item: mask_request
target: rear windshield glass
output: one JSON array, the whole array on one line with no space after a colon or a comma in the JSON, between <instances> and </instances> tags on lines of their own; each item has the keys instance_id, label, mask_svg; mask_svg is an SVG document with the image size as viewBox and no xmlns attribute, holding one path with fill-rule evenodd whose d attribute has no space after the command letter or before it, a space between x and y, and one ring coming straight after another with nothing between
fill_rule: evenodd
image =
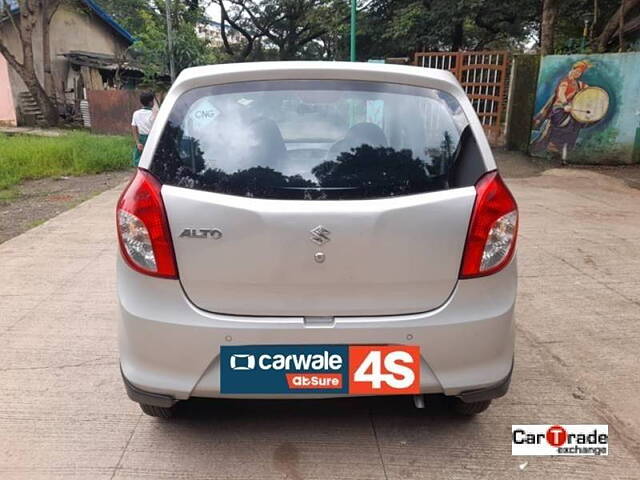
<instances>
[{"instance_id":1,"label":"rear windshield glass","mask_svg":"<svg viewBox=\"0 0 640 480\"><path fill-rule=\"evenodd\" d=\"M432 89L372 82L324 80L320 81L286 80L241 83L194 89L182 95L173 108L156 149L150 169L164 184L232 195L258 198L324 200L382 198L449 189L449 175L466 120L457 101L447 93Z\"/></svg>"}]
</instances>

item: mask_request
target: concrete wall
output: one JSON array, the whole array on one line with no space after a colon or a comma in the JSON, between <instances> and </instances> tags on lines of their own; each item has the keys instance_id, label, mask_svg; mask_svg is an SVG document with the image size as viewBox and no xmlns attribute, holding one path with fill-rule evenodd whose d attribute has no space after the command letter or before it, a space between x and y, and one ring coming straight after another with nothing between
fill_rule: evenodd
<instances>
[{"instance_id":1,"label":"concrete wall","mask_svg":"<svg viewBox=\"0 0 640 480\"><path fill-rule=\"evenodd\" d=\"M4 57L0 54L0 126L16 126L16 121L15 110L13 98L9 77L8 66Z\"/></svg>"},{"instance_id":2,"label":"concrete wall","mask_svg":"<svg viewBox=\"0 0 640 480\"><path fill-rule=\"evenodd\" d=\"M115 55L120 55L128 46L125 40L94 14L88 10L75 8L71 5L67 5L63 3L53 17L50 29L50 38L52 65L56 91L62 96L63 83L66 79L69 67L67 59L58 55L74 50ZM19 42L10 22L3 22L0 26L0 35L8 44L10 50L21 60L21 51ZM42 80L44 76L42 58L41 25L38 23L33 36L34 56L38 78ZM18 105L18 95L26 90L25 85L17 74L9 67L9 76L15 104Z\"/></svg>"},{"instance_id":3,"label":"concrete wall","mask_svg":"<svg viewBox=\"0 0 640 480\"><path fill-rule=\"evenodd\" d=\"M534 107L536 92L536 85L540 60L538 55L521 54L512 56L512 76L510 86L507 116L506 139L506 149L528 152L531 128L531 122L534 112Z\"/></svg>"},{"instance_id":4,"label":"concrete wall","mask_svg":"<svg viewBox=\"0 0 640 480\"><path fill-rule=\"evenodd\" d=\"M565 159L567 163L610 164L640 163L640 73L640 53L610 53L587 55L557 55L547 56L542 59L538 78L533 127L529 149L531 154L537 156L552 156ZM568 73L583 61L584 72L577 78L581 83L578 94L566 105L567 111L555 101L560 84L566 81Z\"/></svg>"},{"instance_id":5,"label":"concrete wall","mask_svg":"<svg viewBox=\"0 0 640 480\"><path fill-rule=\"evenodd\" d=\"M19 47L18 39L12 24L8 21L0 22L0 36L10 51L17 57L19 61L22 61L22 55L21 50ZM25 88L23 83L13 69L7 65L9 85L12 97L12 103L15 109L17 105L18 94ZM0 54L2 61L6 63L6 59ZM18 21L19 17L13 17Z\"/></svg>"}]
</instances>

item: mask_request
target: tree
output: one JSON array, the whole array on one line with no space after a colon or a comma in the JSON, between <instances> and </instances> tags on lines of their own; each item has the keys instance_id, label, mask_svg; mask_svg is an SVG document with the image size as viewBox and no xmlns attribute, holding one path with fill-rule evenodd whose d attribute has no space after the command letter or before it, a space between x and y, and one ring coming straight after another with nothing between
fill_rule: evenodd
<instances>
[{"instance_id":1,"label":"tree","mask_svg":"<svg viewBox=\"0 0 640 480\"><path fill-rule=\"evenodd\" d=\"M631 26L637 28L640 24L640 11L636 10L640 7L640 0L622 0L620 6L610 18L595 41L595 46L596 50L602 52L606 50L613 39L618 35L621 40L627 28ZM622 47L622 41L620 41L620 47Z\"/></svg>"},{"instance_id":2,"label":"tree","mask_svg":"<svg viewBox=\"0 0 640 480\"><path fill-rule=\"evenodd\" d=\"M154 10L149 0L97 0L100 5L121 25L135 36L144 29L146 22L149 21L147 15Z\"/></svg>"},{"instance_id":3,"label":"tree","mask_svg":"<svg viewBox=\"0 0 640 480\"><path fill-rule=\"evenodd\" d=\"M374 0L367 7L364 17L360 22L359 41L359 55L363 58L377 58L389 56L407 56L414 50L447 51L514 48L523 47L529 39L531 31L539 21L539 0L511 0L507 2L497 2L492 0Z\"/></svg>"},{"instance_id":4,"label":"tree","mask_svg":"<svg viewBox=\"0 0 640 480\"><path fill-rule=\"evenodd\" d=\"M305 53L325 54L327 49L309 49L310 43L322 43L321 38L329 33L340 28L340 24L348 19L347 1L341 0L219 0L223 14L223 27L227 23L241 34L249 48L260 37L278 48L278 60L289 60L305 57ZM229 45L225 41L225 49L230 52Z\"/></svg>"},{"instance_id":5,"label":"tree","mask_svg":"<svg viewBox=\"0 0 640 480\"><path fill-rule=\"evenodd\" d=\"M58 125L59 116L51 67L49 28L52 19L62 0L19 0L19 22L16 22L15 12L10 12L6 3L4 13L12 24L16 36L18 40L21 57L10 51L6 42L0 38L0 53L4 56L8 63L20 77L42 113L46 124L52 126ZM44 71L44 85L37 76L33 48L35 28L40 20L42 27L42 35L40 39L42 44Z\"/></svg>"},{"instance_id":6,"label":"tree","mask_svg":"<svg viewBox=\"0 0 640 480\"><path fill-rule=\"evenodd\" d=\"M143 71L145 76L144 85L155 89L167 87L161 79L166 77L169 67L169 53L167 47L167 37L165 12L166 4L165 0L99 0L105 9L135 37L136 41L129 49L128 53ZM204 26L207 19L204 11L206 2L195 0L182 1L171 0L171 18L174 36L173 53L177 73L188 67L217 62L215 52L204 38L198 35L199 27Z\"/></svg>"},{"instance_id":7,"label":"tree","mask_svg":"<svg viewBox=\"0 0 640 480\"><path fill-rule=\"evenodd\" d=\"M621 43L621 31L623 36L640 28L640 0L555 0L555 17L552 28L546 28L546 33L552 37L552 42L548 41L544 27L541 41L543 53L589 53L594 51L601 52L620 49ZM622 7L624 3L624 15L622 15Z\"/></svg>"},{"instance_id":8,"label":"tree","mask_svg":"<svg viewBox=\"0 0 640 480\"><path fill-rule=\"evenodd\" d=\"M467 29L467 36L473 40L474 49L498 48L503 49L521 49L531 41L531 33L536 31L540 22L539 0L513 0L506 2L483 1L478 4L470 21L466 23Z\"/></svg>"},{"instance_id":9,"label":"tree","mask_svg":"<svg viewBox=\"0 0 640 480\"><path fill-rule=\"evenodd\" d=\"M221 34L224 50L231 59L237 61L246 61L253 51L255 42L261 38L262 34L250 28L243 19L243 15L245 12L244 6L232 5L228 8L224 0L216 0L221 12ZM244 38L244 42L240 43L232 44L229 40L227 33L227 24Z\"/></svg>"},{"instance_id":10,"label":"tree","mask_svg":"<svg viewBox=\"0 0 640 480\"><path fill-rule=\"evenodd\" d=\"M540 53L543 55L547 55L553 53L554 47L554 32L556 20L558 12L559 2L558 0L544 0L543 3L540 40Z\"/></svg>"}]
</instances>

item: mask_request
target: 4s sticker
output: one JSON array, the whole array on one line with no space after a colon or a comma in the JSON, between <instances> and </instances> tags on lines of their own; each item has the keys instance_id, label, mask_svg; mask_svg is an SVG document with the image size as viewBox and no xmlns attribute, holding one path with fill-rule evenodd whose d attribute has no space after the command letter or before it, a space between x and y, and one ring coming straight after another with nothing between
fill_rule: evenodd
<instances>
[{"instance_id":1,"label":"4s sticker","mask_svg":"<svg viewBox=\"0 0 640 480\"><path fill-rule=\"evenodd\" d=\"M401 394L415 394L420 393L420 355L418 346L349 346L349 393L362 395L371 394L377 395L388 394L394 395Z\"/></svg>"}]
</instances>

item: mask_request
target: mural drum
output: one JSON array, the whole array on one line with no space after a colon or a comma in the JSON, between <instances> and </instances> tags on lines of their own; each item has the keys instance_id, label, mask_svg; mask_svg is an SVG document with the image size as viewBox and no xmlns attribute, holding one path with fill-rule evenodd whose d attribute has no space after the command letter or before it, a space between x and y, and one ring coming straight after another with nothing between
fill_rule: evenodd
<instances>
[{"instance_id":1,"label":"mural drum","mask_svg":"<svg viewBox=\"0 0 640 480\"><path fill-rule=\"evenodd\" d=\"M640 160L640 97L637 93L640 89L640 54L636 53L619 54L548 56L543 58L539 74L530 150L531 155L561 158L570 163L630 163Z\"/></svg>"}]
</instances>

